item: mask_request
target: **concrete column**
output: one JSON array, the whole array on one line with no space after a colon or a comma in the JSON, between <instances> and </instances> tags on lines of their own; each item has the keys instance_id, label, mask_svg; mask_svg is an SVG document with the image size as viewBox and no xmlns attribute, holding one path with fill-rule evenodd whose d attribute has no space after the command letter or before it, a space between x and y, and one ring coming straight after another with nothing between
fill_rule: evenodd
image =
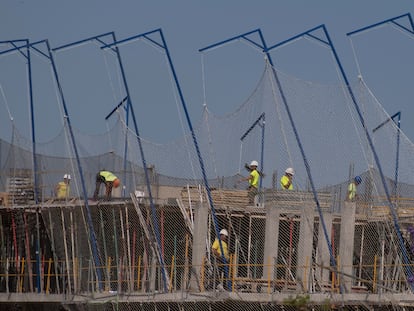
<instances>
[{"instance_id":1,"label":"concrete column","mask_svg":"<svg viewBox=\"0 0 414 311\"><path fill-rule=\"evenodd\" d=\"M326 240L325 235L323 228L321 219L319 220L318 239L318 245L316 263L317 264L315 277L318 282L320 282L320 286L327 286L330 282L330 254L328 245ZM323 219L329 239L329 243L332 243L331 238L333 215L328 212L323 212Z\"/></svg>"},{"instance_id":2,"label":"concrete column","mask_svg":"<svg viewBox=\"0 0 414 311\"><path fill-rule=\"evenodd\" d=\"M204 257L206 253L206 244L208 232L208 215L209 210L207 204L199 204L194 211L194 226L193 237L192 260L192 269L195 274L191 273L190 286L190 290L198 290L200 287L198 283L201 274L200 272Z\"/></svg>"},{"instance_id":3,"label":"concrete column","mask_svg":"<svg viewBox=\"0 0 414 311\"><path fill-rule=\"evenodd\" d=\"M301 282L301 289L305 292L309 292L309 283L311 271L311 265L313 245L314 227L314 207L304 206L301 213L300 228L300 233L298 245L298 256L296 276L298 285Z\"/></svg>"},{"instance_id":4,"label":"concrete column","mask_svg":"<svg viewBox=\"0 0 414 311\"><path fill-rule=\"evenodd\" d=\"M276 271L275 267L277 262L278 251L279 229L279 223L280 213L278 209L271 205L267 205L266 208L265 238L264 249L264 265L263 274L262 278L265 279L272 278L272 279L276 277Z\"/></svg>"},{"instance_id":5,"label":"concrete column","mask_svg":"<svg viewBox=\"0 0 414 311\"><path fill-rule=\"evenodd\" d=\"M343 274L339 275L339 279L343 281L341 283L344 287L345 292L351 292L353 267L352 268L353 260L354 248L355 222L355 218L356 202L345 202L344 207L341 212L340 242L339 257L339 269Z\"/></svg>"}]
</instances>

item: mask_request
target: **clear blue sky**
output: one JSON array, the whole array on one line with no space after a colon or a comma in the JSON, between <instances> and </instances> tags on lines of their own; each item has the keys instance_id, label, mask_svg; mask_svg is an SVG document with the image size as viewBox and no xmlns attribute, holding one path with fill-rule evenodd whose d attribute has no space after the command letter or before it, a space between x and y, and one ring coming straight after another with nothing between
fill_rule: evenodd
<instances>
[{"instance_id":1,"label":"clear blue sky","mask_svg":"<svg viewBox=\"0 0 414 311\"><path fill-rule=\"evenodd\" d=\"M113 31L119 40L160 28L165 37L191 118L195 124L201 116L205 85L207 102L209 109L219 114L231 112L248 96L259 77L263 67L263 57L255 50L245 44L238 43L209 52L204 57L204 84L203 80L201 56L198 49L260 27L269 46L275 44L319 25L325 24L349 79L356 80L358 71L347 32L407 13L414 14L414 0L350 0L336 1L332 0L250 1L245 0L219 1L180 0L176 1L102 0L2 0L0 6L0 41L22 39L28 39L32 42L48 39L52 48ZM414 140L414 126L411 121L414 116L414 90L412 83L414 68L414 36L409 36L388 25L352 38L361 72L365 80L390 115L398 111L402 113L401 127L410 139ZM170 141L181 134L165 58L161 52L142 42L140 46L121 47L128 73L128 84L135 94L134 103L141 135L157 142ZM114 92L106 79L99 80L106 74L101 63L93 64L89 57L95 61L104 59L97 48L93 51L72 49L55 55L73 125L83 131L97 133L106 129L104 118L123 96ZM272 57L277 67L284 71L312 81L332 82L335 66L328 52L321 47L305 48L298 43L276 52ZM7 106L15 120L16 126L29 137L28 106L18 97L24 94L25 77L14 64L17 60L5 61L0 58L0 79L7 101L0 97L0 137L8 138L9 125ZM37 132L40 141L51 138L61 122L60 112L51 98L54 91L40 72L40 61L35 61L34 69L36 73L34 78ZM116 84L113 77L110 83Z\"/></svg>"}]
</instances>

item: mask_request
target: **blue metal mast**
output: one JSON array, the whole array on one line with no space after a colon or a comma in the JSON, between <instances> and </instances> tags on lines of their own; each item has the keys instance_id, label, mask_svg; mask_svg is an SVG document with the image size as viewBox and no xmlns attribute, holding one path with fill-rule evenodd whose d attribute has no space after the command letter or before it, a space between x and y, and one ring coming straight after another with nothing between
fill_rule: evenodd
<instances>
[{"instance_id":1,"label":"blue metal mast","mask_svg":"<svg viewBox=\"0 0 414 311\"><path fill-rule=\"evenodd\" d=\"M397 134L396 153L395 175L394 182L393 195L396 200L398 184L399 158L399 153L401 125L401 112L399 111L393 115L373 129L373 133L380 129L381 127L385 125L390 121L394 121L395 124L396 122L397 128ZM398 117L397 121L395 121L396 116L397 117Z\"/></svg>"},{"instance_id":2,"label":"blue metal mast","mask_svg":"<svg viewBox=\"0 0 414 311\"><path fill-rule=\"evenodd\" d=\"M398 217L396 212L395 207L391 200L387 186L383 175L380 166L379 169L389 205L394 224L397 234L399 242L400 247L403 255L404 266L410 286L412 291L414 290L414 277L413 273L411 269L410 262L398 222ZM349 32L346 35L349 37L362 33L380 26L386 24L390 24L394 26L403 31L407 32L412 36L414 33L414 24L410 12L402 15L392 18L384 20L362 28ZM399 156L400 132L400 112L398 112L389 118L393 120L398 115L398 125L397 148L395 174L394 193L396 196L398 176ZM409 28L399 22L404 19L408 19L409 26L411 27ZM389 122L387 120L383 122ZM382 127L382 124L378 125Z\"/></svg>"},{"instance_id":3,"label":"blue metal mast","mask_svg":"<svg viewBox=\"0 0 414 311\"><path fill-rule=\"evenodd\" d=\"M260 164L260 168L259 170L262 174L264 171L264 162L263 164L264 158L264 144L265 124L265 114L264 111L241 137L240 140L243 141L252 130L257 126L261 127L261 149ZM259 191L262 189L262 179L264 178L260 178Z\"/></svg>"},{"instance_id":4,"label":"blue metal mast","mask_svg":"<svg viewBox=\"0 0 414 311\"><path fill-rule=\"evenodd\" d=\"M36 152L36 143L35 124L34 113L33 98L32 75L31 64L29 39L20 39L18 40L4 41L0 42L0 44L7 43L5 44L10 44L13 48L2 51L0 54L1 55L7 54L18 51L27 61L27 71L29 87L29 94L30 116L31 129L32 147L33 174L34 182L34 200L36 204L39 203L39 195L38 191L39 187L38 182L38 178ZM18 43L24 43L21 45Z\"/></svg>"},{"instance_id":5,"label":"blue metal mast","mask_svg":"<svg viewBox=\"0 0 414 311\"><path fill-rule=\"evenodd\" d=\"M389 23L392 25L397 27L397 28L407 32L411 34L414 34L414 24L410 13L407 13L402 15L379 22L373 24L356 30L350 32L345 35L349 36L349 37L366 31L383 25ZM402 24L397 21L401 20L405 18L408 18L409 23L411 27L411 29L408 28Z\"/></svg>"},{"instance_id":6,"label":"blue metal mast","mask_svg":"<svg viewBox=\"0 0 414 311\"><path fill-rule=\"evenodd\" d=\"M96 41L104 46L108 43L103 40L107 37L112 37L112 42L116 42L114 32L109 32L103 34L91 37L67 44L61 46L53 49L55 51L63 50L70 47L81 45L87 42ZM127 158L128 148L127 133L125 134L124 151L124 174L123 183L126 184L126 174ZM126 96L105 118L107 121L111 115L120 107L126 102L129 96ZM125 120L127 127L129 124L129 110L125 109ZM116 53L116 49L111 50ZM123 195L125 195L125 191L123 191ZM119 57L118 53L116 57Z\"/></svg>"},{"instance_id":7,"label":"blue metal mast","mask_svg":"<svg viewBox=\"0 0 414 311\"><path fill-rule=\"evenodd\" d=\"M379 172L384 189L390 208L400 247L402 252L404 265L409 279L411 279L412 273L407 252L398 222L398 217L396 213L394 205L391 200L390 194L388 188L378 156L373 144L372 139L366 126L364 117L360 109L342 65L327 31L325 25L321 25L288 39L269 48L268 51L278 47L280 47L292 41L302 37L307 37L316 40L317 42L329 47L334 57L339 70L348 92L351 98L359 118L361 124L364 131ZM322 30L325 36L325 39L319 37L314 32L318 30ZM314 186L311 179L311 185L314 190Z\"/></svg>"},{"instance_id":8,"label":"blue metal mast","mask_svg":"<svg viewBox=\"0 0 414 311\"><path fill-rule=\"evenodd\" d=\"M209 186L203 162L196 137L187 108L184 98L169 51L161 29L158 29L130 37L102 47L102 49L109 48L116 45L117 46L135 40L144 39L163 49L166 53L171 72L172 72L174 80L190 131L192 135L193 141L198 157L203 177L204 182L208 191L207 191L210 204L212 205L213 203L211 195L209 191ZM131 111L139 144L145 175L152 213L156 239L159 247L161 244L158 223L155 207L153 201L150 183L145 159L137 124L133 110L133 107L131 103L128 89L127 88L128 106ZM159 261L162 266L163 277L164 279L165 291L167 291L167 283L164 266L164 262L162 256L160 255ZM161 41L159 42L150 36L154 34L159 34ZM127 86L126 81L122 65L120 66L125 83L126 88Z\"/></svg>"},{"instance_id":9,"label":"blue metal mast","mask_svg":"<svg viewBox=\"0 0 414 311\"><path fill-rule=\"evenodd\" d=\"M200 52L204 52L220 46L237 40L243 40L251 44L261 52L264 52L271 65L273 65L270 55L267 51L267 47L264 38L260 29L257 29L250 31L240 35L235 36L230 38L208 46L198 50ZM219 226L215 210L213 205L211 206L212 210L213 219L215 226L216 236L219 236ZM264 148L264 114L263 116L263 120L262 143L262 151ZM255 38L251 38L256 35L259 35L260 43L256 42ZM219 238L219 243L222 255L224 254L221 241ZM225 270L226 278L228 275L228 270L226 265ZM261 162L263 163L263 152ZM222 259L225 260L224 255ZM281 89L279 90L283 93Z\"/></svg>"},{"instance_id":10,"label":"blue metal mast","mask_svg":"<svg viewBox=\"0 0 414 311\"><path fill-rule=\"evenodd\" d=\"M34 184L34 198L35 204L39 204L39 195L38 190L40 189L39 185L38 176L38 167L36 153L36 141L35 124L34 111L33 98L32 75L30 51L29 39L21 39L19 40L3 41L2 43L10 44L13 48L2 51L0 55L11 53L17 51L27 60L27 71L29 87L29 98L31 127L32 149L33 174ZM39 293L41 292L40 271L41 262L40 261L40 243L39 238L40 234L39 229L38 212L36 212L37 235L36 252L36 285ZM21 42L24 45L20 45Z\"/></svg>"},{"instance_id":11,"label":"blue metal mast","mask_svg":"<svg viewBox=\"0 0 414 311\"><path fill-rule=\"evenodd\" d=\"M209 46L198 51L204 51L232 41L242 39L247 41L257 47L261 48L263 53L265 53L267 59L272 67L272 71L278 88L280 92L282 100L288 115L292 128L294 132L297 143L302 155L307 173L309 179L312 187L314 198L320 216L320 220L323 228L326 241L329 249L331 265L336 269L336 261L334 257L332 247L326 227L317 194L316 189L314 185L313 180L308 162L299 136L288 105L286 97L283 90L279 79L274 68L274 64L271 56L269 52L275 47L268 48L265 41L260 29L259 29L237 36L231 38ZM254 33L258 33L260 39L260 43L257 43L248 37Z\"/></svg>"},{"instance_id":12,"label":"blue metal mast","mask_svg":"<svg viewBox=\"0 0 414 311\"><path fill-rule=\"evenodd\" d=\"M414 25L410 12L402 15L379 22L373 24L347 33L347 36L351 38L352 36L360 34L386 24L390 24L392 26L397 27L397 29L407 32L411 35L414 35ZM388 119L376 127L373 131L374 132L391 120L395 122L395 118L398 117L398 121L396 123L398 128L397 139L396 163L395 170L395 181L394 190L393 194L396 195L397 186L398 180L399 153L400 135L400 128L401 114L399 111ZM408 19L408 22L411 27L409 28L399 22L404 19Z\"/></svg>"},{"instance_id":13,"label":"blue metal mast","mask_svg":"<svg viewBox=\"0 0 414 311\"><path fill-rule=\"evenodd\" d=\"M88 202L88 196L85 184L84 176L82 167L75 138L72 127L65 99L63 93L62 87L59 79L53 55L48 40L43 40L31 44L30 47L45 57L50 61L57 86L60 98L61 99L64 112L64 117L67 123L74 152L81 182L82 189L85 207L87 212L87 217L90 234L90 241L92 249L92 253L94 260L98 281L99 290L103 290L102 278L100 269L101 269L99 250L97 245L97 241L90 210ZM45 44L47 49L46 53L37 47L40 44Z\"/></svg>"},{"instance_id":14,"label":"blue metal mast","mask_svg":"<svg viewBox=\"0 0 414 311\"><path fill-rule=\"evenodd\" d=\"M292 115L286 99L284 94L281 90L282 103L283 102L298 145L310 183L310 184L319 215L323 230L325 238L329 251L331 264L334 268L335 273L338 273L337 268L337 263L335 257L333 253L332 244L330 240L319 201L316 188L314 184L309 163L306 156ZM282 42L265 49L265 51L268 55L271 50L281 46L287 43L295 40L307 34L314 38L314 36L309 33L319 28L318 27L293 37ZM280 82L272 63L272 68L275 79L279 89L282 90ZM342 285L340 290L343 291ZM271 60L270 54L269 59Z\"/></svg>"}]
</instances>

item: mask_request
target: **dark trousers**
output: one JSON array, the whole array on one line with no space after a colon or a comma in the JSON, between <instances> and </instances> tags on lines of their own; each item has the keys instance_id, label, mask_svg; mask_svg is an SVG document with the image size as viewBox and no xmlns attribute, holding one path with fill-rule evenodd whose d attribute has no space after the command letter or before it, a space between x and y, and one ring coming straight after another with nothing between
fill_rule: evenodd
<instances>
[{"instance_id":1,"label":"dark trousers","mask_svg":"<svg viewBox=\"0 0 414 311\"><path fill-rule=\"evenodd\" d=\"M111 198L112 193L113 183L112 181L106 181L105 178L98 173L96 177L96 185L93 198L95 199L93 200L97 200L98 198L101 185L103 182L105 185L105 199L109 201Z\"/></svg>"}]
</instances>

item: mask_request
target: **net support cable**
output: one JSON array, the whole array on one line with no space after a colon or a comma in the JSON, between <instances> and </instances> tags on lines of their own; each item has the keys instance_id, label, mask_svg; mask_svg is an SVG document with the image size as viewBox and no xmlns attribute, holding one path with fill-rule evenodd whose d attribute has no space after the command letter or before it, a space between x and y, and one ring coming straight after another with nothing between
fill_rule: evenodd
<instances>
[{"instance_id":1,"label":"net support cable","mask_svg":"<svg viewBox=\"0 0 414 311\"><path fill-rule=\"evenodd\" d=\"M237 40L241 40L246 41L254 47L260 51L264 51L266 47L262 34L260 29L256 29L249 32L239 35L230 38L208 46L203 48L199 49L199 52L205 52L219 47L230 43ZM219 232L220 230L218 221L214 206L211 203L212 217L213 219L215 232L217 237L220 236ZM223 246L221 240L219 239L219 245L222 256L221 260L226 263L226 260L224 256ZM227 264L224 267L225 278L228 279L229 274L229 270ZM251 38L254 35L259 35L261 40L261 44L256 42L255 40ZM228 287L231 288L231 281L228 281ZM211 192L208 191L209 197Z\"/></svg>"},{"instance_id":2,"label":"net support cable","mask_svg":"<svg viewBox=\"0 0 414 311\"><path fill-rule=\"evenodd\" d=\"M102 46L101 48L105 49L114 47L118 56L118 58L128 98L128 107L131 111L139 146L140 146L141 156L145 173L145 177L149 196L153 219L154 228L158 246L161 250L161 241L160 232L151 190L149 177L139 133L135 116L131 102L124 72L118 48L118 46L136 40L145 39L150 42L161 48L166 54L171 72L174 79L176 88L181 102L192 137L194 145L199 161L200 166L203 176L204 183L207 189L208 198L211 206L213 205L213 202L207 177L205 171L204 164L192 124L178 79L163 33L161 29L158 29L137 35ZM162 275L164 282L164 290L168 291L167 282L167 277L162 268ZM158 34L161 40L160 42L151 37L154 34ZM164 266L164 261L161 255L158 259L163 268Z\"/></svg>"},{"instance_id":3,"label":"net support cable","mask_svg":"<svg viewBox=\"0 0 414 311\"><path fill-rule=\"evenodd\" d=\"M389 208L391 213L399 244L402 253L405 273L412 292L414 289L414 276L410 264L409 258L399 224L395 205L392 201L379 161L370 137L368 132L364 125L364 121L350 87L349 87L349 91L356 107L362 123L366 132L367 137L374 155L374 158L377 165L386 194L387 200L389 204ZM412 35L414 34L414 25L411 14L407 13L402 15L382 21L373 24L347 33L346 35L350 37L389 23L401 30ZM395 179L399 178L398 177L399 145L400 132L400 113L398 112L383 122L385 122L392 120L398 115L397 145L396 158ZM398 22L403 19L404 19L407 18L410 26L409 28ZM349 86L346 76L341 66L340 66L345 83ZM396 184L397 180L395 180L394 188L393 190L396 191ZM384 124L380 124L375 130L379 129ZM338 59L338 64L340 64Z\"/></svg>"},{"instance_id":4,"label":"net support cable","mask_svg":"<svg viewBox=\"0 0 414 311\"><path fill-rule=\"evenodd\" d=\"M91 246L92 250L92 254L94 261L95 268L95 272L97 276L99 289L101 290L103 289L102 278L101 272L99 267L101 266L100 262L100 258L96 235L93 224L91 212L89 207L88 198L84 176L79 154L70 119L62 88L58 74L53 54L53 51L50 46L48 40L44 40L36 42L30 44L30 48L40 51L38 45L43 44L46 48L47 52L42 54L46 56L49 60L53 70L55 83L59 92L60 98L64 113L66 119L72 145L73 150L75 154L77 166L79 174L81 181L83 197L85 206L87 213L87 219L89 235L89 242Z\"/></svg>"}]
</instances>

